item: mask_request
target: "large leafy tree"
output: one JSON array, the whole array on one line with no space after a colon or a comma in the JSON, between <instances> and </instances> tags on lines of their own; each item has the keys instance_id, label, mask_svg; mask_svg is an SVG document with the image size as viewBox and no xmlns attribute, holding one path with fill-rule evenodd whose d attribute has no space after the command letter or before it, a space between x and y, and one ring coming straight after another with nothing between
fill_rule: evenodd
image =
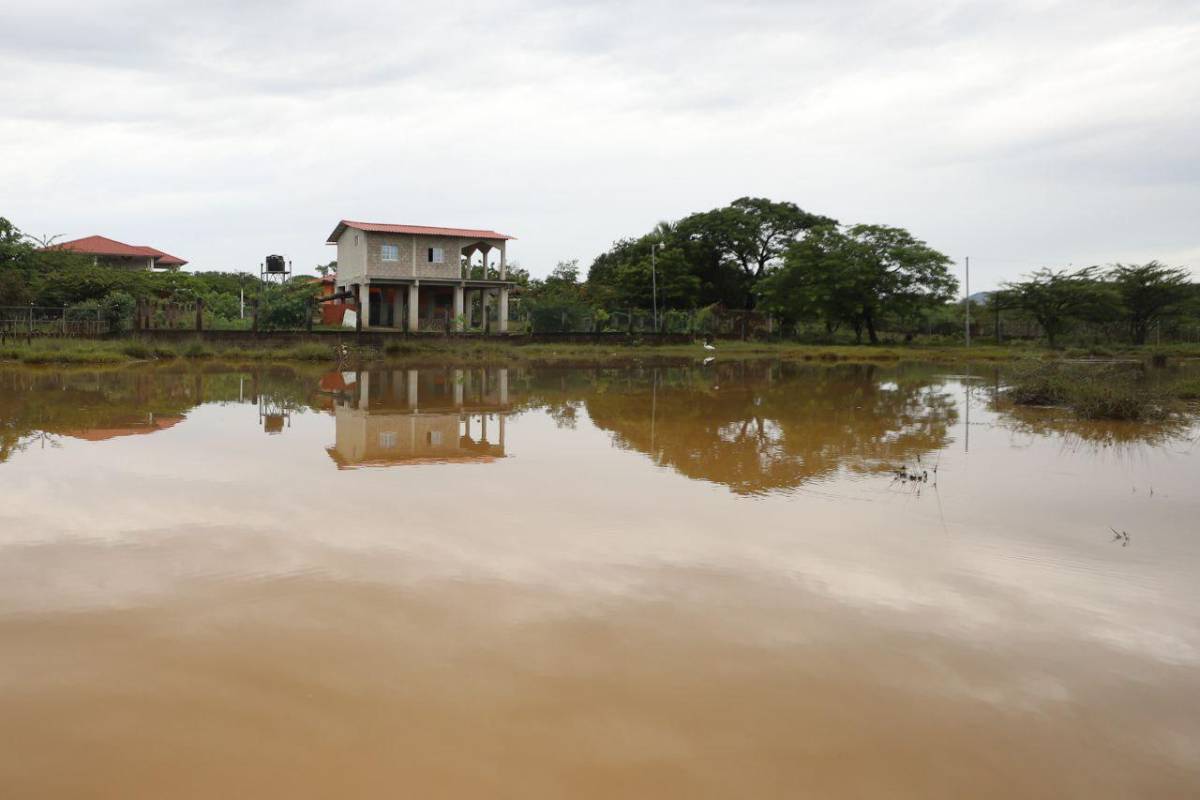
<instances>
[{"instance_id":1,"label":"large leafy tree","mask_svg":"<svg viewBox=\"0 0 1200 800\"><path fill-rule=\"evenodd\" d=\"M834 221L805 211L793 203L744 196L724 207L692 214L675 223L662 222L644 236L619 241L595 259L588 274L588 283L594 287L593 297L612 306L649 306L649 268L651 247L660 246L663 266L660 301L668 307L686 307L718 303L731 307L750 307L756 298L755 286L771 266L778 264L786 250L816 226ZM645 288L639 284L644 272Z\"/></svg>"},{"instance_id":2,"label":"large leafy tree","mask_svg":"<svg viewBox=\"0 0 1200 800\"><path fill-rule=\"evenodd\" d=\"M1040 325L1051 347L1055 347L1060 338L1076 320L1112 318L1116 312L1113 293L1100 281L1098 267L1092 266L1073 271L1042 269L1031 273L1024 281L1004 283L1004 297L1008 303L1029 313Z\"/></svg>"},{"instance_id":3,"label":"large leafy tree","mask_svg":"<svg viewBox=\"0 0 1200 800\"><path fill-rule=\"evenodd\" d=\"M6 218L0 216L0 268L26 268L34 251L34 244L22 231Z\"/></svg>"},{"instance_id":4,"label":"large leafy tree","mask_svg":"<svg viewBox=\"0 0 1200 800\"><path fill-rule=\"evenodd\" d=\"M769 266L778 262L788 248L812 228L835 223L832 219L805 211L794 203L772 201L765 198L741 197L728 206L700 214L695 221L708 232L725 256L738 266L746 278L753 280L761 278Z\"/></svg>"},{"instance_id":5,"label":"large leafy tree","mask_svg":"<svg viewBox=\"0 0 1200 800\"><path fill-rule=\"evenodd\" d=\"M1145 344L1150 329L1156 322L1174 315L1179 311L1191 293L1190 275L1185 269L1170 268L1156 261L1152 261L1142 265L1115 264L1107 276L1119 299L1121 312L1128 325L1130 337L1135 344Z\"/></svg>"},{"instance_id":6,"label":"large leafy tree","mask_svg":"<svg viewBox=\"0 0 1200 800\"><path fill-rule=\"evenodd\" d=\"M829 224L815 229L789 249L782 265L768 274L760 289L764 302L773 311L790 320L812 315L822 318L830 331L843 322L852 326L859 338L865 329L871 343L878 343L878 326L883 316L912 317L919 309L942 303L952 298L958 284L950 272L951 260L904 229L877 225L856 225L844 228Z\"/></svg>"},{"instance_id":7,"label":"large leafy tree","mask_svg":"<svg viewBox=\"0 0 1200 800\"><path fill-rule=\"evenodd\" d=\"M34 247L28 237L6 218L0 217L0 306L9 305L23 305L29 302L32 294L29 283Z\"/></svg>"}]
</instances>

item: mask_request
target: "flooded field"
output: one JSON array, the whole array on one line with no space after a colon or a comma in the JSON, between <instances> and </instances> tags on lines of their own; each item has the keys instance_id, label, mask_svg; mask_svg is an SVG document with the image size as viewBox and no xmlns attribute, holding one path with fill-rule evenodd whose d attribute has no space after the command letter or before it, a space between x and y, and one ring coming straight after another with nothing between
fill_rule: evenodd
<instances>
[{"instance_id":1,"label":"flooded field","mask_svg":"<svg viewBox=\"0 0 1200 800\"><path fill-rule=\"evenodd\" d=\"M945 367L718 363L611 368L435 367L328 373L313 368L0 371L0 798L420 797L425 798L1200 797L1200 428L1185 420L1153 426L1080 424L1055 411L995 408L990 392L1003 378L992 368L951 375Z\"/></svg>"}]
</instances>

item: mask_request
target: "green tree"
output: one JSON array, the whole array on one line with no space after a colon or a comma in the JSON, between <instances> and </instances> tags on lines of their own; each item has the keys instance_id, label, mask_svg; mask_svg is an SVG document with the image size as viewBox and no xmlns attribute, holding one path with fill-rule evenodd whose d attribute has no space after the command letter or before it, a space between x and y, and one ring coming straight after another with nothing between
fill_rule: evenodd
<instances>
[{"instance_id":1,"label":"green tree","mask_svg":"<svg viewBox=\"0 0 1200 800\"><path fill-rule=\"evenodd\" d=\"M722 267L736 269L742 302L736 304L752 307L757 296L756 285L770 267L777 264L789 248L803 237L806 232L818 226L836 224L835 220L805 211L794 203L773 201L765 198L741 197L728 206L690 216L679 223L679 229L716 258L718 270Z\"/></svg>"},{"instance_id":2,"label":"green tree","mask_svg":"<svg viewBox=\"0 0 1200 800\"><path fill-rule=\"evenodd\" d=\"M654 256L653 263L650 255L622 265L617 274L618 303L625 307L647 308L654 306L653 287L657 285L657 304L661 310L693 307L698 299L700 279L690 271L684 252L680 248L659 249Z\"/></svg>"},{"instance_id":3,"label":"green tree","mask_svg":"<svg viewBox=\"0 0 1200 800\"><path fill-rule=\"evenodd\" d=\"M1074 271L1041 269L1030 274L1025 281L1004 283L1005 298L1013 305L1031 315L1041 327L1051 348L1057 346L1059 339L1077 319L1112 317L1115 313L1113 293L1098 280L1098 268L1093 266Z\"/></svg>"},{"instance_id":4,"label":"green tree","mask_svg":"<svg viewBox=\"0 0 1200 800\"><path fill-rule=\"evenodd\" d=\"M0 269L23 269L28 267L34 250L34 246L31 240L18 228L6 218L0 216Z\"/></svg>"},{"instance_id":5,"label":"green tree","mask_svg":"<svg viewBox=\"0 0 1200 800\"><path fill-rule=\"evenodd\" d=\"M1145 344L1150 329L1155 323L1177 314L1191 292L1190 274L1184 269L1170 268L1154 260L1142 265L1115 264L1109 271L1107 277L1115 289L1120 302L1121 312L1128 326L1129 334L1134 344L1140 345Z\"/></svg>"},{"instance_id":6,"label":"green tree","mask_svg":"<svg viewBox=\"0 0 1200 800\"><path fill-rule=\"evenodd\" d=\"M805 211L792 202L778 202L763 198L741 197L728 206L707 212L699 216L729 259L735 262L747 278L754 280L761 278L769 266L781 259L786 250L807 231L817 226L835 224L835 220Z\"/></svg>"},{"instance_id":7,"label":"green tree","mask_svg":"<svg viewBox=\"0 0 1200 800\"><path fill-rule=\"evenodd\" d=\"M843 229L831 224L817 228L790 247L782 265L769 273L759 290L767 306L788 321L808 316L821 317L830 332L843 322L852 325L860 342L864 329L872 345L878 343L878 326L885 314L910 319L922 309L950 300L958 286L949 269L950 259L903 229L877 225L855 225Z\"/></svg>"},{"instance_id":8,"label":"green tree","mask_svg":"<svg viewBox=\"0 0 1200 800\"><path fill-rule=\"evenodd\" d=\"M547 279L531 279L522 294L522 305L529 313L533 329L539 331L577 330L592 311L588 298L588 286L579 281L579 268L577 259L558 263Z\"/></svg>"},{"instance_id":9,"label":"green tree","mask_svg":"<svg viewBox=\"0 0 1200 800\"><path fill-rule=\"evenodd\" d=\"M259 308L259 324L263 329L295 329L303 327L314 308L313 302L320 286L312 281L294 281L282 285L266 284L262 285L258 292Z\"/></svg>"},{"instance_id":10,"label":"green tree","mask_svg":"<svg viewBox=\"0 0 1200 800\"><path fill-rule=\"evenodd\" d=\"M754 286L781 257L788 247L802 239L806 232L821 224L831 224L833 220L804 211L795 204L745 196L727 206L692 214L676 222L660 222L652 231L638 238L620 240L595 259L587 275L593 298L608 307L650 306L649 280L643 290L640 276L644 271L648 280L650 249L658 244L667 263L665 274L670 293L668 305L687 307L720 303L728 307L751 307L755 300Z\"/></svg>"}]
</instances>

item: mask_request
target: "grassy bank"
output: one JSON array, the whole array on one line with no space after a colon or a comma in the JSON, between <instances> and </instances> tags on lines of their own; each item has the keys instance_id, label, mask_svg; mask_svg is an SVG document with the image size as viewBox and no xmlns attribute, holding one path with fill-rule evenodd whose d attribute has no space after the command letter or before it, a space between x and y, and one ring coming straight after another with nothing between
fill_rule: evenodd
<instances>
[{"instance_id":1,"label":"grassy bank","mask_svg":"<svg viewBox=\"0 0 1200 800\"><path fill-rule=\"evenodd\" d=\"M1147 368L1143 362L1122 362L1106 364L1091 364L1049 361L1016 364L1006 371L1006 386L999 400L1017 405L1062 407L1070 410L1080 419L1095 420L1161 421L1187 409L1188 404L1200 398L1200 378L1193 372Z\"/></svg>"},{"instance_id":2,"label":"grassy bank","mask_svg":"<svg viewBox=\"0 0 1200 800\"><path fill-rule=\"evenodd\" d=\"M523 344L495 339L419 339L394 341L379 348L349 348L345 361L358 364L419 359L444 363L501 361L512 362L571 362L600 363L652 358L700 359L711 355L720 358L770 358L793 361L889 363L907 361L942 363L1006 362L1016 359L1050 359L1104 357L1150 360L1155 353L1171 358L1200 358L1200 347L1154 348L1095 351L1050 351L1025 345L965 347L957 346L830 346L777 342L718 341L715 352L707 352L700 343L663 345L628 343L576 344ZM333 345L308 343L283 346L268 342L253 346L223 346L198 341L174 343L132 339L103 341L42 339L27 343L10 343L0 347L0 361L36 365L75 364L117 364L180 359L237 362L303 362L336 364L340 360Z\"/></svg>"}]
</instances>

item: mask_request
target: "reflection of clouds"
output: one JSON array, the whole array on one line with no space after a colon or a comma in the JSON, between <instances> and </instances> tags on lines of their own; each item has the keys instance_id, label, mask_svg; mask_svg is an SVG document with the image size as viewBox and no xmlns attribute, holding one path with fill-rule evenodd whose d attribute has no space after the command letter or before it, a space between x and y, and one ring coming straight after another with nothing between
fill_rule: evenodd
<instances>
[{"instance_id":1,"label":"reflection of clouds","mask_svg":"<svg viewBox=\"0 0 1200 800\"><path fill-rule=\"evenodd\" d=\"M1057 439L1034 435L1019 449L987 410L973 408L970 455L949 412L927 459L940 465L938 484L907 492L833 448L819 488L743 496L622 447L591 418L586 385L531 401L506 423L510 459L388 470L338 471L325 452L337 436L335 416L298 414L285 436L263 436L254 405L203 405L189 412L187 423L154 434L27 451L4 466L6 503L0 506L0 681L9 728L21 731L8 762L37 764L42 753L75 753L69 774L97 786L96 775L139 776L146 752L169 753L179 769L193 768L197 751L255 755L213 760L213 769L303 776L294 797L327 795L310 754L355 751L336 775L381 776L378 764L397 764L407 782L432 762L461 777L459 753L467 750L506 786L555 770L577 778L590 764L646 764L647 754L688 771L737 768L736 787L765 798L824 767L844 786L846 759L824 757L833 748L894 762L857 796L892 796L897 774L945 779L948 760L1006 775L1002 795L1034 795L1053 784L1066 796L1167 796L1154 781L1198 766L1194 743L1200 735L1196 565L1194 458L1149 448L1137 465L1064 451ZM788 451L788 438L805 435L803 417L765 415L755 457ZM909 419L873 429L864 457L886 453ZM1133 531L1130 548L1110 547L1106 523ZM1073 766L1029 775L1029 762ZM1159 492L1130 494L1130 482L1153 483ZM595 796L633 794L622 772L622 785ZM955 393L948 385L930 393L935 403Z\"/></svg>"},{"instance_id":2,"label":"reflection of clouds","mask_svg":"<svg viewBox=\"0 0 1200 800\"><path fill-rule=\"evenodd\" d=\"M1173 539L1140 541L1123 553L1093 545L1076 505L1102 506L1090 519L1108 519L1122 503L1104 485L1126 480L1119 474L1061 495L1077 482L1059 476L1052 487L1029 467L1058 469L1061 457L1052 441L1014 452L1000 432L973 437L972 462L943 451L940 492L950 528L943 532L930 497L918 502L885 492L872 480L831 477L838 499L787 497L741 499L713 486L650 467L638 454L612 449L605 434L588 424L562 431L548 416L527 414L510 421L516 458L489 465L453 465L396 472L339 473L324 456L333 426L329 416L300 416L286 438L258 436L253 408L203 406L183 426L151 436L97 443L68 442L57 452L27 453L11 473L11 499L0 513L0 606L7 615L153 603L193 581L255 582L310 574L332 585L434 586L455 580L537 588L558 600L527 609L535 614L575 614L600 602L622 605L685 597L705 604L722 602L716 588L726 580L736 593L766 585L777 599L801 589L806 602L832 603L826 613L867 612L894 628L964 646L1002 648L1040 641L1077 641L1173 664L1197 661L1196 591L1183 565L1139 556L1138 547L1188 546ZM1139 532L1158 524L1170 534L1175 513L1196 509L1191 494L1176 490L1171 501L1139 509ZM741 631L761 642L786 641L791 620L764 613ZM970 484L979 465L989 469L984 492ZM1047 520L1048 527L1031 526L1024 511Z\"/></svg>"}]
</instances>

